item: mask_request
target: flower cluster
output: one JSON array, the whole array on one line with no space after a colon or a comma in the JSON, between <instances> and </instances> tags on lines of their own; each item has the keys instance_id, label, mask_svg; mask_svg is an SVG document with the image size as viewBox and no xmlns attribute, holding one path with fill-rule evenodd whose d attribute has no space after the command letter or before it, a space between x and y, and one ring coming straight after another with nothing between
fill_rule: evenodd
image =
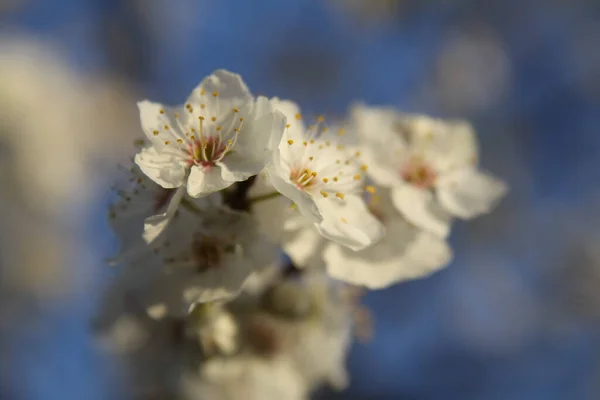
<instances>
[{"instance_id":1,"label":"flower cluster","mask_svg":"<svg viewBox=\"0 0 600 400\"><path fill-rule=\"evenodd\" d=\"M364 325L365 311L358 306L354 294L362 287L376 289L430 274L449 264L453 254L447 242L453 218L468 219L489 212L507 190L501 181L477 170L477 145L472 128L465 122L436 120L425 116L403 114L391 109L355 106L346 120L328 127L323 116L305 119L297 105L290 101L252 95L239 75L220 69L202 81L180 108L144 101L138 104L145 138L137 142L139 150L115 190L119 198L109 209L110 224L121 241L120 251L110 262L117 266L115 281L106 297L101 324L113 348L133 359L158 353L156 363L164 370L164 348L172 350L172 366L184 383L173 387L167 373L152 371L134 379L134 387L146 394L147 389L170 396L223 399L248 398L304 399L314 389L325 383L341 389L348 383L343 362L354 331Z\"/></svg>"}]
</instances>

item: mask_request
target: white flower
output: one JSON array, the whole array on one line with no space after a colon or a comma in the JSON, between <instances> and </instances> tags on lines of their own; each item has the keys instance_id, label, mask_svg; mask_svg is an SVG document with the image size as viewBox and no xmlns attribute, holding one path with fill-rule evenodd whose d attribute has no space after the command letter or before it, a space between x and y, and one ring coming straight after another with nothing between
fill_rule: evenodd
<instances>
[{"instance_id":1,"label":"white flower","mask_svg":"<svg viewBox=\"0 0 600 400\"><path fill-rule=\"evenodd\" d=\"M334 284L323 272L311 270L303 275L301 279L293 281L289 280L274 289L265 305L273 315L271 323L282 345L279 350L288 355L311 390L317 388L326 383L337 389L342 389L347 386L346 356L352 337L352 305L343 294L343 288Z\"/></svg>"},{"instance_id":2,"label":"white flower","mask_svg":"<svg viewBox=\"0 0 600 400\"><path fill-rule=\"evenodd\" d=\"M192 93L183 107L172 108L147 101L138 103L142 128L152 143L136 155L135 161L146 175L164 188L176 188L187 184L187 192L194 197L200 197L221 190L258 173L271 161L272 148L278 144L284 128L284 117L274 110L266 98L260 97L255 101L239 75L223 70L218 71L204 79Z\"/></svg>"},{"instance_id":3,"label":"white flower","mask_svg":"<svg viewBox=\"0 0 600 400\"><path fill-rule=\"evenodd\" d=\"M259 270L276 261L278 256L277 247L260 234L256 222L250 215L231 211L221 207L208 206L204 209L186 199L166 229L152 244L144 256L137 258L125 267L121 280L125 281L124 286L130 286L135 293L136 298L151 311L157 307L166 315L186 315L191 304L231 299L237 295L246 279L255 271Z\"/></svg>"},{"instance_id":4,"label":"white flower","mask_svg":"<svg viewBox=\"0 0 600 400\"><path fill-rule=\"evenodd\" d=\"M187 318L187 328L198 341L205 356L211 356L216 353L227 355L233 354L238 348L238 325L233 315L226 310L220 303L206 303L194 305Z\"/></svg>"},{"instance_id":5,"label":"white flower","mask_svg":"<svg viewBox=\"0 0 600 400\"><path fill-rule=\"evenodd\" d=\"M379 184L392 188L393 203L408 221L428 231L443 237L448 235L452 217L469 219L490 211L506 192L507 188L503 182L478 170L476 166L478 155L476 140L471 126L464 122L444 121L418 115L401 115L390 109L356 106L352 113L354 124L364 146L365 157L369 162L369 174Z\"/></svg>"},{"instance_id":6,"label":"white flower","mask_svg":"<svg viewBox=\"0 0 600 400\"><path fill-rule=\"evenodd\" d=\"M394 207L389 197L389 192L384 190L378 190L377 195L372 196L369 206L374 214L381 220L386 229L386 236L376 244L364 250L357 252L353 252L335 243L331 243L324 249L324 257L329 275L339 280L355 285L365 286L370 289L380 289L401 281L423 277L429 275L447 265L451 260L452 252L445 240L411 225Z\"/></svg>"},{"instance_id":7,"label":"white flower","mask_svg":"<svg viewBox=\"0 0 600 400\"><path fill-rule=\"evenodd\" d=\"M273 103L287 118L286 129L278 148L274 153L274 161L267 169L271 181L276 190L293 201L301 213L313 222L321 234L327 238L338 242L354 250L360 250L379 240L384 234L381 224L368 211L361 197L363 182L362 170L367 169L357 161L359 152L349 156L342 144L335 143L335 133L331 133L322 123L322 118L317 119L317 124L306 129L297 106L292 102L273 99Z\"/></svg>"},{"instance_id":8,"label":"white flower","mask_svg":"<svg viewBox=\"0 0 600 400\"><path fill-rule=\"evenodd\" d=\"M266 358L248 354L241 354L233 357L211 359L202 365L199 374L188 374L183 378L185 399L237 400L241 399L254 400L308 400L307 389L301 377L296 370L290 360L284 357Z\"/></svg>"}]
</instances>

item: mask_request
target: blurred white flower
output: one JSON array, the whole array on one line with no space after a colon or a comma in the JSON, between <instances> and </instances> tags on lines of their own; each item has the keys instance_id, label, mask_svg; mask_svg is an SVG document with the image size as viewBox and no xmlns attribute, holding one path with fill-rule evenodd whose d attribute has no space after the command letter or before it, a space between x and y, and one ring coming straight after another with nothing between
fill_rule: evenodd
<instances>
[{"instance_id":1,"label":"blurred white flower","mask_svg":"<svg viewBox=\"0 0 600 400\"><path fill-rule=\"evenodd\" d=\"M241 354L233 357L211 359L202 365L199 374L191 373L184 376L183 388L186 399L236 400L240 399L255 400L308 400L307 389L301 377L288 358L282 357L265 358L249 354Z\"/></svg>"},{"instance_id":2,"label":"blurred white flower","mask_svg":"<svg viewBox=\"0 0 600 400\"><path fill-rule=\"evenodd\" d=\"M382 240L367 249L357 252L353 252L335 243L328 244L324 251L324 257L329 275L336 279L355 285L364 286L370 289L380 289L402 281L419 278L429 275L447 265L452 257L452 251L444 239L411 225L394 207L389 196L389 191L381 189L377 191L376 195L371 196L369 207L385 226L387 234Z\"/></svg>"},{"instance_id":3,"label":"blurred white flower","mask_svg":"<svg viewBox=\"0 0 600 400\"><path fill-rule=\"evenodd\" d=\"M237 295L246 279L254 272L276 262L278 255L277 247L259 232L257 222L249 215L233 211L220 207L209 206L203 208L185 199L168 226L149 248L144 256L133 261L125 267L123 279L130 282L138 289L137 298L149 307L159 306L164 307L168 315L186 315L191 304L231 299Z\"/></svg>"},{"instance_id":4,"label":"blurred white flower","mask_svg":"<svg viewBox=\"0 0 600 400\"><path fill-rule=\"evenodd\" d=\"M184 106L172 108L147 101L138 102L142 127L151 143L137 154L135 160L145 174L164 188L175 188L186 185L188 193L194 197L200 197L221 190L258 173L270 162L272 149L280 140L284 127L283 115L273 110L267 98L260 97L255 101L239 75L223 70L219 70L202 81L192 93Z\"/></svg>"},{"instance_id":5,"label":"blurred white flower","mask_svg":"<svg viewBox=\"0 0 600 400\"><path fill-rule=\"evenodd\" d=\"M317 121L316 125L306 128L303 122L297 105L289 101L281 101L273 99L273 105L287 117L287 123L285 132L277 150L273 152L274 158L273 162L267 169L270 180L276 190L293 201L302 215L314 222L319 232L325 237L340 243L354 250L360 250L379 240L385 231L375 217L371 215L361 197L363 181L362 171L367 167L358 163L359 152L349 156L344 146L336 142L335 133L331 133L324 125L321 116Z\"/></svg>"},{"instance_id":6,"label":"blurred white flower","mask_svg":"<svg viewBox=\"0 0 600 400\"><path fill-rule=\"evenodd\" d=\"M359 136L363 144L365 157L369 163L369 174L378 184L391 188L393 203L409 222L443 238L449 234L452 217L467 219L489 212L506 193L507 188L503 181L477 170L478 151L474 132L468 123L460 121L442 121L419 115L401 115L390 109L366 107L359 105L352 110L352 117Z\"/></svg>"},{"instance_id":7,"label":"blurred white flower","mask_svg":"<svg viewBox=\"0 0 600 400\"><path fill-rule=\"evenodd\" d=\"M220 303L204 303L194 305L193 308L187 318L187 328L190 332L198 341L205 357L218 353L225 355L230 355L238 350L238 337L239 331L237 323L233 315L226 310Z\"/></svg>"},{"instance_id":8,"label":"blurred white flower","mask_svg":"<svg viewBox=\"0 0 600 400\"><path fill-rule=\"evenodd\" d=\"M306 272L299 281L289 280L281 284L270 295L268 305L270 310L277 318L272 318L271 322L275 331L280 337L281 346L280 351L288 355L310 389L314 390L326 383L339 390L347 386L346 356L352 337L352 306L345 295L341 286L334 284L322 271Z\"/></svg>"}]
</instances>

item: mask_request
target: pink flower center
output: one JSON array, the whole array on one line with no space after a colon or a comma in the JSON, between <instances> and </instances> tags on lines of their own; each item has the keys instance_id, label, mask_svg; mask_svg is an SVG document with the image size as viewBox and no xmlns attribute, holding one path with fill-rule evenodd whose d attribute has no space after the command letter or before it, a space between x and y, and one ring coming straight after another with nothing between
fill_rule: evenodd
<instances>
[{"instance_id":1,"label":"pink flower center","mask_svg":"<svg viewBox=\"0 0 600 400\"><path fill-rule=\"evenodd\" d=\"M228 144L224 142L218 137L208 137L204 139L195 139L189 147L189 153L191 157L190 164L197 165L207 169L211 168L219 161L223 159L229 149Z\"/></svg>"},{"instance_id":2,"label":"pink flower center","mask_svg":"<svg viewBox=\"0 0 600 400\"><path fill-rule=\"evenodd\" d=\"M435 183L437 175L434 169L422 160L411 160L403 166L400 173L403 179L407 182L419 188L428 189L432 187Z\"/></svg>"}]
</instances>

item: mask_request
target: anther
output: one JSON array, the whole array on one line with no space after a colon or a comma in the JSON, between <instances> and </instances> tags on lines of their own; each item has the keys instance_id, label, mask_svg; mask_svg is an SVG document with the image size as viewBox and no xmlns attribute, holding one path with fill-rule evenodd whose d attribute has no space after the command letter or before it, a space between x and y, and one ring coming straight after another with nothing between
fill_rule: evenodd
<instances>
[{"instance_id":1,"label":"anther","mask_svg":"<svg viewBox=\"0 0 600 400\"><path fill-rule=\"evenodd\" d=\"M290 128L291 124L286 124L286 128Z\"/></svg>"},{"instance_id":2,"label":"anther","mask_svg":"<svg viewBox=\"0 0 600 400\"><path fill-rule=\"evenodd\" d=\"M216 91L215 91L212 93L213 97L216 97L220 94Z\"/></svg>"},{"instance_id":3,"label":"anther","mask_svg":"<svg viewBox=\"0 0 600 400\"><path fill-rule=\"evenodd\" d=\"M302 115L299 113L298 112L295 116L295 117L297 120L301 120L302 119Z\"/></svg>"},{"instance_id":4,"label":"anther","mask_svg":"<svg viewBox=\"0 0 600 400\"><path fill-rule=\"evenodd\" d=\"M357 175L354 175L353 179L355 180L359 180L361 179L361 175L359 174L355 174Z\"/></svg>"},{"instance_id":5,"label":"anther","mask_svg":"<svg viewBox=\"0 0 600 400\"><path fill-rule=\"evenodd\" d=\"M328 197L328 193L323 190L321 190L320 193L324 198L327 198Z\"/></svg>"},{"instance_id":6,"label":"anther","mask_svg":"<svg viewBox=\"0 0 600 400\"><path fill-rule=\"evenodd\" d=\"M211 119L211 121L215 122L216 121L216 117L214 116L212 116Z\"/></svg>"},{"instance_id":7,"label":"anther","mask_svg":"<svg viewBox=\"0 0 600 400\"><path fill-rule=\"evenodd\" d=\"M367 186L366 185L365 190L368 192L372 194L375 193L376 190L375 189L373 186Z\"/></svg>"},{"instance_id":8,"label":"anther","mask_svg":"<svg viewBox=\"0 0 600 400\"><path fill-rule=\"evenodd\" d=\"M361 166L361 170L363 171L367 171L368 167L366 164L364 164Z\"/></svg>"},{"instance_id":9,"label":"anther","mask_svg":"<svg viewBox=\"0 0 600 400\"><path fill-rule=\"evenodd\" d=\"M326 183L329 181L328 178L324 177L326 178L322 178L322 180L325 184Z\"/></svg>"},{"instance_id":10,"label":"anther","mask_svg":"<svg viewBox=\"0 0 600 400\"><path fill-rule=\"evenodd\" d=\"M344 199L344 194L339 192L338 192L334 195L337 197L341 199Z\"/></svg>"},{"instance_id":11,"label":"anther","mask_svg":"<svg viewBox=\"0 0 600 400\"><path fill-rule=\"evenodd\" d=\"M158 130L154 130L153 133L156 137L159 133L159 131Z\"/></svg>"},{"instance_id":12,"label":"anther","mask_svg":"<svg viewBox=\"0 0 600 400\"><path fill-rule=\"evenodd\" d=\"M290 140L287 141L289 145L291 145L295 142L294 141L290 139Z\"/></svg>"}]
</instances>

